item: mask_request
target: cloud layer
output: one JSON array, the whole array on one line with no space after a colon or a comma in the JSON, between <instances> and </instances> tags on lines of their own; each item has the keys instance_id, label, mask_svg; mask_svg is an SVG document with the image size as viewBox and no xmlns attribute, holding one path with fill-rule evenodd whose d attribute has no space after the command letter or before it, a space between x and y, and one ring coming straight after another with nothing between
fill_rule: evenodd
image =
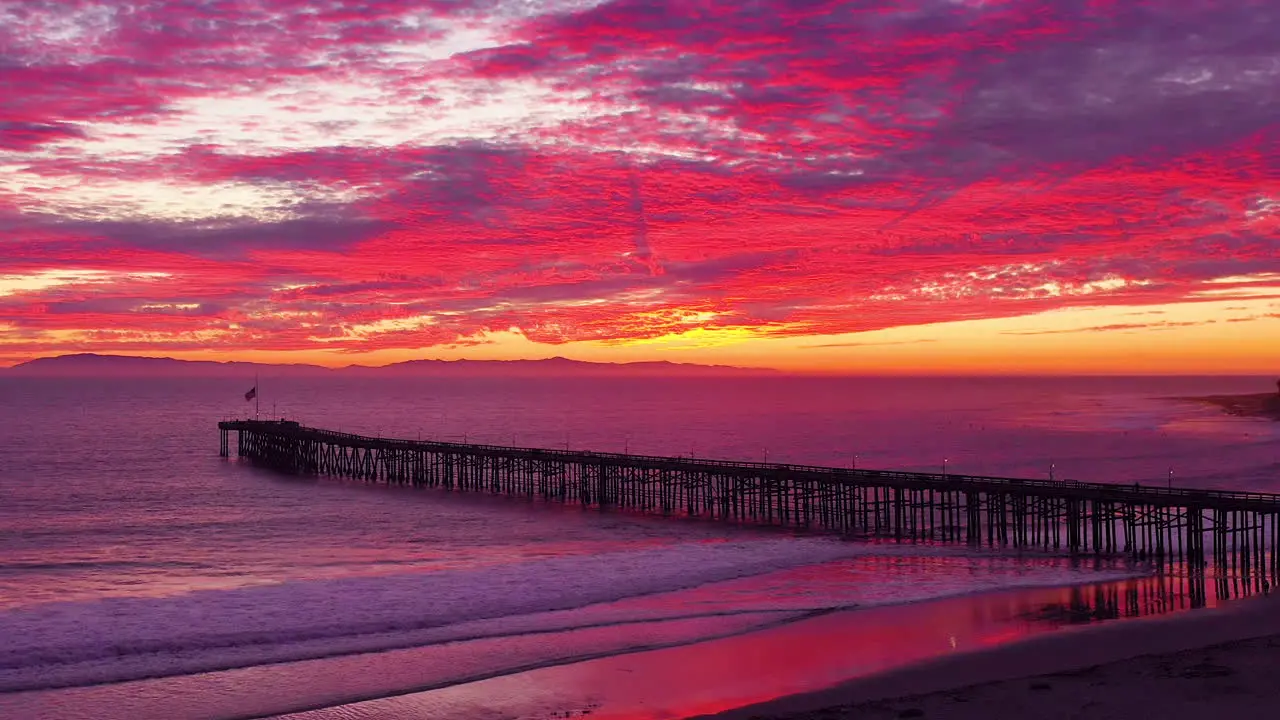
<instances>
[{"instance_id":1,"label":"cloud layer","mask_svg":"<svg viewBox=\"0 0 1280 720\"><path fill-rule=\"evenodd\" d=\"M346 353L475 343L511 329L538 343L633 341L702 329L731 329L749 336L834 334L975 318L1006 317L1074 305L1141 304L1259 295L1255 279L1280 270L1280 5L1264 0L1141 2L1134 0L793 0L703 1L295 0L131 2L0 0L0 260L0 351L11 357L65 350L336 350Z\"/></svg>"}]
</instances>

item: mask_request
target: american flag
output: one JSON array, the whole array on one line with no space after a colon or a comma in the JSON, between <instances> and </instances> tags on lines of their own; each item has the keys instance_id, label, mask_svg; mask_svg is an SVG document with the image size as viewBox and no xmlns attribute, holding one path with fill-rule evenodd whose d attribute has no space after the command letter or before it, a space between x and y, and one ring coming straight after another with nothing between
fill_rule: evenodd
<instances>
[{"instance_id":1,"label":"american flag","mask_svg":"<svg viewBox=\"0 0 1280 720\"><path fill-rule=\"evenodd\" d=\"M246 401L254 400L257 394L256 385L244 394L244 396Z\"/></svg>"}]
</instances>

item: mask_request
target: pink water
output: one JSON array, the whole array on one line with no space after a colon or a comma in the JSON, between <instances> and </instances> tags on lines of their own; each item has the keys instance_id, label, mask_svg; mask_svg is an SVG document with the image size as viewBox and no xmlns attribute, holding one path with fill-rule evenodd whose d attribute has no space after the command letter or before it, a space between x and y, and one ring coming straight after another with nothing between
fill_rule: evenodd
<instances>
[{"instance_id":1,"label":"pink water","mask_svg":"<svg viewBox=\"0 0 1280 720\"><path fill-rule=\"evenodd\" d=\"M0 718L259 717L432 688L404 717L451 717L460 711L444 699L481 678L507 696L500 716L535 717L547 698L513 680L534 669L658 647L720 647L708 637L752 637L880 607L1010 588L1049 588L1132 576L1134 568L1081 566L1053 558L996 556L957 549L849 543L704 523L608 514L480 497L283 477L217 457L217 419L246 413L243 382L208 380L5 379L0 375L0 638ZM1280 491L1280 424L1227 417L1169 396L1260 391L1260 379L904 379L494 380L262 379L262 407L308 424L370 434L662 454L843 465L927 469L1021 476L1087 480L1164 483L1171 467L1178 485ZM723 705L743 692L728 687L700 701ZM121 701L124 697L151 698L146 711Z\"/></svg>"}]
</instances>

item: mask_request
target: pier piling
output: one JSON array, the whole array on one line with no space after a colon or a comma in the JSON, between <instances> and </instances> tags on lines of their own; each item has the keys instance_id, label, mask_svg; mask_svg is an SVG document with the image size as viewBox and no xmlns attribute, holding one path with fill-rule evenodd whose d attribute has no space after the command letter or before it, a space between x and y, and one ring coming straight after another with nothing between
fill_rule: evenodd
<instances>
[{"instance_id":1,"label":"pier piling","mask_svg":"<svg viewBox=\"0 0 1280 720\"><path fill-rule=\"evenodd\" d=\"M1280 495L1147 486L922 473L606 453L368 437L302 426L290 421L235 420L219 422L219 454L228 458L234 433L237 456L286 474L331 476L387 484L495 494L604 509L687 516L909 542L950 543L1114 557L1122 556L1162 566L1180 563L1191 569L1215 568L1264 590L1275 586L1280 570Z\"/></svg>"}]
</instances>

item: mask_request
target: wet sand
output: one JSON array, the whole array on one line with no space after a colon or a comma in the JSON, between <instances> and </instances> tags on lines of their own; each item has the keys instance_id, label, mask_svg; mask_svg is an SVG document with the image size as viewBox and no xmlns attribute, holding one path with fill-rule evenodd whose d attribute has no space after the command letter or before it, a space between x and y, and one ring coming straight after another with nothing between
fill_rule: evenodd
<instances>
[{"instance_id":1,"label":"wet sand","mask_svg":"<svg viewBox=\"0 0 1280 720\"><path fill-rule=\"evenodd\" d=\"M963 654L1081 626L1137 622L1156 613L1199 614L1188 583L1179 578L1144 576L1081 586L1016 589L827 612L779 623L776 612L699 616L686 621L699 627L649 623L605 624L558 632L506 635L420 647L59 690L0 694L0 718L31 720L219 720L278 717L294 720L404 720L408 718L519 718L529 720L588 716L592 720L669 720L709 714L823 689L945 656ZM685 594L679 606L695 614L703 601ZM804 581L793 586L804 606L813 601ZM1212 607L1226 600L1216 591L1200 601ZM837 564L811 573L848 572L847 565Z\"/></svg>"},{"instance_id":2,"label":"wet sand","mask_svg":"<svg viewBox=\"0 0 1280 720\"><path fill-rule=\"evenodd\" d=\"M1272 717L1280 703L1280 687L1274 672L1280 665L1280 597L1236 601L1211 612L1183 613L1131 622L1100 625L1034 638L980 652L956 655L849 682L822 691L783 698L714 715L719 719L819 720L901 718L943 718L959 720L998 718L1088 718L1092 720L1150 717L1172 720L1211 717Z\"/></svg>"},{"instance_id":3,"label":"wet sand","mask_svg":"<svg viewBox=\"0 0 1280 720\"><path fill-rule=\"evenodd\" d=\"M742 632L727 626L723 637L667 646L634 647L640 631L652 635L658 629L633 624L463 642L47 692L0 695L0 718L31 720L155 720L181 718L216 720L275 717L290 720L404 720L408 718L589 718L593 720L667 720L729 712L726 717L787 717L791 718L886 717L972 717L1054 717L1021 703L1074 701L1086 692L1109 692L1090 683L1134 683L1106 667L1106 675L1048 678L1049 688L1036 690L1024 676L1065 672L1054 663L1067 657L1069 671L1117 658L1116 645L1154 630L1156 644L1170 637L1196 646L1228 641L1217 623L1255 605L1251 601L1224 599L1248 590L1231 586L1202 598L1209 609L1197 609L1184 578L1143 577L1082 586L1012 590L834 612ZM1236 682L1218 667L1253 662L1251 656L1185 658L1165 671L1175 677L1199 672L1210 682ZM564 655L542 666L494 675L481 666L497 657L506 668L518 653L532 649L542 658L549 643ZM442 686L434 679L445 666L473 676ZM1249 618L1228 628L1245 638L1264 624ZM1280 634L1277 605L1269 604L1273 634ZM1095 637L1106 641L1101 655L1093 656L1099 644L1080 640ZM1065 645L1043 644L1058 637L1070 641ZM825 713L812 710L851 704ZM881 704L880 698L910 698ZM982 685L958 694L954 689ZM1272 650L1264 645L1249 652Z\"/></svg>"},{"instance_id":4,"label":"wet sand","mask_svg":"<svg viewBox=\"0 0 1280 720\"><path fill-rule=\"evenodd\" d=\"M1132 580L1076 587L1005 591L840 612L725 638L550 667L424 692L326 708L318 711L282 716L280 720L398 720L406 718L519 718L529 720L556 718L589 718L593 720L668 720L710 715L755 704L796 697L944 657L966 655L1039 636L1075 631L1068 628L1147 622L1143 618L1170 613L1188 616L1215 612L1194 609L1178 579L1147 577ZM1205 599L1210 608L1227 601L1211 596Z\"/></svg>"}]
</instances>

